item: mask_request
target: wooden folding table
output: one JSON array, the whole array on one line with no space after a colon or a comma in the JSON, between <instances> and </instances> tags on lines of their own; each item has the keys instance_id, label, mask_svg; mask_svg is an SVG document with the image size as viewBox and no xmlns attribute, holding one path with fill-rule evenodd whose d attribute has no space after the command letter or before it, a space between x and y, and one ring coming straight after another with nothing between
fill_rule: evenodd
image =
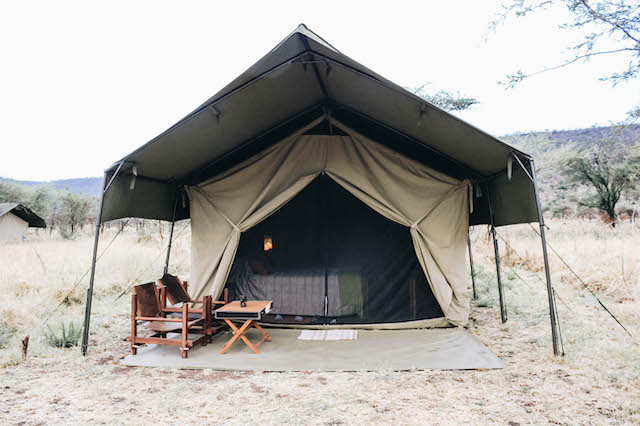
<instances>
[{"instance_id":1,"label":"wooden folding table","mask_svg":"<svg viewBox=\"0 0 640 426\"><path fill-rule=\"evenodd\" d=\"M224 354L235 341L239 338L257 354L261 353L256 349L266 340L270 341L272 340L269 334L255 322L261 320L263 315L268 314L272 306L272 301L247 301L245 307L242 307L240 301L234 301L220 308L215 311L215 318L224 320L234 332L233 336L224 346L219 354ZM257 329L263 334L263 338L259 342L253 345L244 334L252 327ZM237 328L233 321L244 321L241 327Z\"/></svg>"}]
</instances>

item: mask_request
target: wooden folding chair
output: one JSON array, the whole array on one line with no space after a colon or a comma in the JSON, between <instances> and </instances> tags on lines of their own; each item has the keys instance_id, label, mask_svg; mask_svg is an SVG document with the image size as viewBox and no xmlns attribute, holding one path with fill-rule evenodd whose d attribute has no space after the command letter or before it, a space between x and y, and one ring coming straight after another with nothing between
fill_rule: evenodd
<instances>
[{"instance_id":1,"label":"wooden folding chair","mask_svg":"<svg viewBox=\"0 0 640 426\"><path fill-rule=\"evenodd\" d=\"M182 358L187 358L188 350L199 344L205 345L212 339L210 334L212 305L210 296L205 296L201 302L204 306L197 311L190 311L188 303L184 303L181 308L176 308L182 314L181 318L165 316L170 312L177 312L172 308L163 308L160 298L159 290L155 283L147 283L133 287L132 298L131 335L127 338L131 343L131 353L135 356L139 347L144 344L154 344L179 346L182 352ZM145 337L138 336L138 327L142 327L152 332L151 336ZM180 339L166 337L168 333L180 333ZM190 333L202 335L195 339L188 338ZM190 319L190 314L197 314L195 318Z\"/></svg>"},{"instance_id":2,"label":"wooden folding chair","mask_svg":"<svg viewBox=\"0 0 640 426\"><path fill-rule=\"evenodd\" d=\"M188 287L187 281L182 281L179 277L169 274L165 274L162 278L155 280L160 292L160 300L163 312L178 316L182 316L182 308L186 304L199 305L203 306L199 308L193 307L189 310L190 319L194 319L205 313L204 300L193 300L187 291ZM210 337L228 328L224 322L210 320L207 325L205 332ZM208 317L212 319L214 310L218 307L228 304L228 291L225 287L223 295L223 300L217 301L211 301L211 306L208 307ZM167 299L172 306L167 307ZM175 306L182 303L182 307Z\"/></svg>"}]
</instances>

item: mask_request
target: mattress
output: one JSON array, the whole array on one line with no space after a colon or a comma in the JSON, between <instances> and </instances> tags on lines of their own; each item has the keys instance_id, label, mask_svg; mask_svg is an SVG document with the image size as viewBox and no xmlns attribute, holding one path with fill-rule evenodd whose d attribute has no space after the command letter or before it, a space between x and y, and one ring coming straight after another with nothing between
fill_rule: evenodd
<instances>
[{"instance_id":1,"label":"mattress","mask_svg":"<svg viewBox=\"0 0 640 426\"><path fill-rule=\"evenodd\" d=\"M253 273L249 267L245 265L237 270L230 279L234 281L237 293L246 295L248 300L273 300L272 314L311 316L324 316L325 282L325 269L309 268L272 270L270 275L261 275ZM352 305L343 306L340 299L339 272L335 270L329 270L327 273L328 317L345 316L357 314L357 308Z\"/></svg>"}]
</instances>

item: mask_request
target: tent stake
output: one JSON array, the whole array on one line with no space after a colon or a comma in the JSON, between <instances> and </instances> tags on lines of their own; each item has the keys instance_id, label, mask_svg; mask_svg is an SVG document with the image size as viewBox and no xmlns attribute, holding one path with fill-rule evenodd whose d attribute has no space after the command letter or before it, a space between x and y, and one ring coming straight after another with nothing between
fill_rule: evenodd
<instances>
[{"instance_id":1,"label":"tent stake","mask_svg":"<svg viewBox=\"0 0 640 426\"><path fill-rule=\"evenodd\" d=\"M179 196L178 191L176 192L173 209L172 220L170 228L170 232L168 241L167 252L164 269L164 274L166 275L168 273L170 257L170 254L172 246L172 240L174 229L176 217L176 213Z\"/></svg>"},{"instance_id":2,"label":"tent stake","mask_svg":"<svg viewBox=\"0 0 640 426\"><path fill-rule=\"evenodd\" d=\"M534 187L538 216L538 220L540 228L540 233L542 245L547 287L551 327L552 335L553 351L556 356L560 354L558 345L557 322L555 304L549 266L544 220L535 171L535 167L533 159L530 159L531 175Z\"/></svg>"},{"instance_id":3,"label":"tent stake","mask_svg":"<svg viewBox=\"0 0 640 426\"><path fill-rule=\"evenodd\" d=\"M112 177L112 178L108 185L106 181L107 176L106 172L103 179L103 191L101 191L99 206L96 222L96 227L93 250L90 279L87 294L82 343L81 349L83 357L86 355L88 346L89 332L91 309L93 291L98 247L102 214L104 201L104 194L114 180L123 163L122 162Z\"/></svg>"},{"instance_id":4,"label":"tent stake","mask_svg":"<svg viewBox=\"0 0 640 426\"><path fill-rule=\"evenodd\" d=\"M474 301L475 300L479 297L477 297L476 287L475 276L474 265L472 255L472 251L470 237L468 234L468 240L467 238L469 256L471 275L472 282L473 296Z\"/></svg>"},{"instance_id":5,"label":"tent stake","mask_svg":"<svg viewBox=\"0 0 640 426\"><path fill-rule=\"evenodd\" d=\"M499 249L498 243L496 235L495 225L495 221L493 209L491 201L490 193L488 183L486 186L487 194L491 223L491 228L493 240L495 259L497 275L498 290L499 296L501 316L502 323L506 322L508 318L507 311L501 277Z\"/></svg>"}]
</instances>

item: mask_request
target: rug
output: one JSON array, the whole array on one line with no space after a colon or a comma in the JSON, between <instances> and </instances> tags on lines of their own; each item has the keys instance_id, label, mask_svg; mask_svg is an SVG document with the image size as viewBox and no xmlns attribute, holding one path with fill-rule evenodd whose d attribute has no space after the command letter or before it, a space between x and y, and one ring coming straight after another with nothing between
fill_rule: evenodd
<instances>
[{"instance_id":1,"label":"rug","mask_svg":"<svg viewBox=\"0 0 640 426\"><path fill-rule=\"evenodd\" d=\"M356 340L358 336L358 330L303 330L298 337L299 340L329 341L342 340Z\"/></svg>"}]
</instances>

